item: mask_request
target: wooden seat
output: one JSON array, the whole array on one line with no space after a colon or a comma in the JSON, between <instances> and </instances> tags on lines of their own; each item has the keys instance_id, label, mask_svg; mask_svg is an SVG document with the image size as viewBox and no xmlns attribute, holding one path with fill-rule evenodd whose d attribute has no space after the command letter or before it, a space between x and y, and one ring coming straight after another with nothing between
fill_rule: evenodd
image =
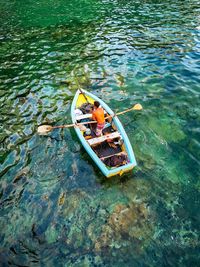
<instances>
[{"instance_id":1,"label":"wooden seat","mask_svg":"<svg viewBox=\"0 0 200 267\"><path fill-rule=\"evenodd\" d=\"M76 118L77 121L84 119L86 119L90 118L91 120L92 116L92 113L86 113L88 114L77 115ZM104 114L107 114L105 110L104 109Z\"/></svg>"},{"instance_id":2,"label":"wooden seat","mask_svg":"<svg viewBox=\"0 0 200 267\"><path fill-rule=\"evenodd\" d=\"M93 138L89 140L86 141L89 143L90 147L91 146L101 143L109 139L113 139L121 137L120 133L117 131L116 132L110 133L99 137Z\"/></svg>"},{"instance_id":3,"label":"wooden seat","mask_svg":"<svg viewBox=\"0 0 200 267\"><path fill-rule=\"evenodd\" d=\"M123 151L113 154L111 154L107 156L99 158L102 160L109 158L113 156L117 156L126 155L128 157L127 153Z\"/></svg>"},{"instance_id":4,"label":"wooden seat","mask_svg":"<svg viewBox=\"0 0 200 267\"><path fill-rule=\"evenodd\" d=\"M90 113L87 114L77 115L76 118L77 121L84 119L92 118L92 114Z\"/></svg>"}]
</instances>

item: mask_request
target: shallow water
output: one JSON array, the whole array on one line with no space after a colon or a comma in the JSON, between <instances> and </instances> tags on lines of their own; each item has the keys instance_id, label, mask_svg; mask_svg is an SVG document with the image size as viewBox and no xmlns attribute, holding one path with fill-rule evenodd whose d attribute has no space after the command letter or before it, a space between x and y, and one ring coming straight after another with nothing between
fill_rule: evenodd
<instances>
[{"instance_id":1,"label":"shallow water","mask_svg":"<svg viewBox=\"0 0 200 267\"><path fill-rule=\"evenodd\" d=\"M200 97L200 15L200 1L99 1L94 0L86 1L78 0L69 2L64 0L48 1L6 1L2 0L0 4L1 43L0 52L0 177L0 266L163 266L198 266L200 243L199 237L200 225L199 209L200 197L199 169L200 165ZM81 146L73 129L57 130L53 131L46 136L38 136L36 132L38 124L62 125L70 122L70 106L74 95L79 85L102 98L115 111L125 110L137 102L143 105L143 111L127 113L120 117L133 146L138 165L130 174L106 180Z\"/></svg>"}]
</instances>

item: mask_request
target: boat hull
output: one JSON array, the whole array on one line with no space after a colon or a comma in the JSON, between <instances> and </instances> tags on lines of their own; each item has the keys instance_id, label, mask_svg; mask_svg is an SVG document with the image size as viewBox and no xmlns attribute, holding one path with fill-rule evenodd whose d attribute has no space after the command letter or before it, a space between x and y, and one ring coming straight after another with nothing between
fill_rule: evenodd
<instances>
[{"instance_id":1,"label":"boat hull","mask_svg":"<svg viewBox=\"0 0 200 267\"><path fill-rule=\"evenodd\" d=\"M84 137L82 131L78 128L80 127L75 127L75 130L77 135L80 140L80 141L87 152L102 172L106 177L111 177L117 175L122 175L122 174L131 170L137 165L133 150L127 135L120 121L117 116L113 116L113 122L115 125L118 131L121 135L124 141L124 145L126 152L127 153L129 162L127 164L117 167L113 167L111 168L107 167L97 155L88 143L86 139ZM114 113L106 103L104 102L99 98L91 93L87 92L88 91L84 90L81 91L85 94L83 95L78 89L74 97L71 107L71 114L72 122L76 124L75 109L76 109L82 105L80 104L86 103L86 97L88 101L92 103L95 101L99 101L104 110L110 115L114 115Z\"/></svg>"}]
</instances>

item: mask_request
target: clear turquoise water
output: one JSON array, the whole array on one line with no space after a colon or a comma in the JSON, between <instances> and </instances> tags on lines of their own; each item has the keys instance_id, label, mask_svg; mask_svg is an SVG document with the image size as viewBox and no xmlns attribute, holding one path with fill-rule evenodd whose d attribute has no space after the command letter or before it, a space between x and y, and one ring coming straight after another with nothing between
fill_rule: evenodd
<instances>
[{"instance_id":1,"label":"clear turquoise water","mask_svg":"<svg viewBox=\"0 0 200 267\"><path fill-rule=\"evenodd\" d=\"M200 161L200 59L200 1L195 0L187 1L84 1L80 0L72 1L57 0L53 1L9 1L2 0L0 4L1 43L0 52L0 197L0 266L7 266L137 266L198 266L200 243L199 235L200 229L199 207L200 203L200 183L199 179ZM56 130L45 136L36 135L37 126L44 122L53 125L70 123L70 105L78 86L82 86L102 98L113 110L120 111L140 102L145 110L141 112L126 113L121 118L134 149L138 164L134 171L124 176L106 180L81 146L73 130Z\"/></svg>"}]
</instances>

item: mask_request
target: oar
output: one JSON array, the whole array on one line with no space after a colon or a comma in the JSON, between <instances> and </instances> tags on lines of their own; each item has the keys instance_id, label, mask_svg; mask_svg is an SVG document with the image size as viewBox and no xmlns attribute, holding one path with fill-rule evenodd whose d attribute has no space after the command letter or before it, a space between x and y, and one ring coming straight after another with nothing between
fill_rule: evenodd
<instances>
[{"instance_id":1,"label":"oar","mask_svg":"<svg viewBox=\"0 0 200 267\"><path fill-rule=\"evenodd\" d=\"M135 104L133 107L121 112L115 113L117 114L107 116L105 119L107 119L111 117L113 117L117 115L121 115L130 111L135 110L142 110L143 108L141 104Z\"/></svg>"},{"instance_id":2,"label":"oar","mask_svg":"<svg viewBox=\"0 0 200 267\"><path fill-rule=\"evenodd\" d=\"M73 124L72 124L57 126L43 125L38 127L37 132L40 134L44 134L49 132L54 129L62 128L79 127L84 126L82 125L97 123L96 121L90 121L81 123ZM142 105L140 104L135 104L133 107L121 112L119 112L113 115L110 115L104 118L106 119L116 116L116 115L120 115L128 112L134 110L142 110Z\"/></svg>"},{"instance_id":3,"label":"oar","mask_svg":"<svg viewBox=\"0 0 200 267\"><path fill-rule=\"evenodd\" d=\"M44 134L51 131L51 130L61 128L79 127L79 129L82 125L83 126L87 124L90 124L97 123L97 121L90 121L81 123L74 124L70 124L66 125L56 126L45 125L39 126L37 130L38 134Z\"/></svg>"}]
</instances>

